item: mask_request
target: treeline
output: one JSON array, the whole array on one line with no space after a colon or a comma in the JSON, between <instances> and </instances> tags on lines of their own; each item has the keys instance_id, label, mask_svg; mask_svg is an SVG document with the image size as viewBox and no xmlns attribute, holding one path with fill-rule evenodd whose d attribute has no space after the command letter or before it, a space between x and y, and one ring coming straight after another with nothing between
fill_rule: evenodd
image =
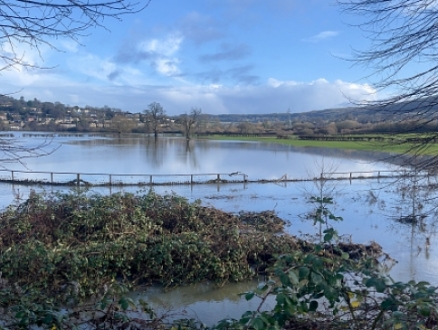
<instances>
[{"instance_id":1,"label":"treeline","mask_svg":"<svg viewBox=\"0 0 438 330\"><path fill-rule=\"evenodd\" d=\"M417 133L434 132L438 131L438 120L424 116L421 104L411 104L391 105L384 111L372 107L331 109L298 113L242 114L223 114L217 115L207 114L208 110L194 109L190 112L174 116L167 115L165 110L159 103L155 102L145 106L145 110L141 113L131 113L107 106L99 107L87 106L83 108L63 104L59 102L45 102L37 99L25 100L22 96L18 99L7 96L0 96L0 130L59 131L86 132L90 131L105 132L117 132L152 133L156 135L160 133L181 133L187 136L195 134L252 135L276 136L282 138L287 138L291 136L309 137L316 136L330 136L342 134L374 134ZM189 116L197 111L196 118ZM434 114L434 110L430 108L428 113Z\"/></svg>"},{"instance_id":2,"label":"treeline","mask_svg":"<svg viewBox=\"0 0 438 330\"><path fill-rule=\"evenodd\" d=\"M23 96L18 99L7 96L0 96L0 111L7 113L10 120L19 119L24 120L32 116L39 115L43 117L47 117L57 119L61 119L68 115L75 116L80 116L81 112L86 109L96 115L109 119L113 118L116 113L121 113L123 110L116 108L111 108L107 106L99 107L86 106L82 108L75 106L66 105L59 102L51 102L41 101L35 98L32 100L25 100Z\"/></svg>"}]
</instances>

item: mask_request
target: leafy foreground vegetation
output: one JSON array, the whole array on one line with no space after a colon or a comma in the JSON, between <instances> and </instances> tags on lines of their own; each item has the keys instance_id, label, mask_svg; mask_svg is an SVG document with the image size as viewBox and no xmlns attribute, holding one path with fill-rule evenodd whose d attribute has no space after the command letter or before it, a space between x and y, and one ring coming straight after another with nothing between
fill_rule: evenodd
<instances>
[{"instance_id":1,"label":"leafy foreground vegetation","mask_svg":"<svg viewBox=\"0 0 438 330\"><path fill-rule=\"evenodd\" d=\"M200 329L206 327L196 320L180 320L169 323L162 317L157 316L145 301L135 302L124 295L138 284L156 284L169 287L208 280L221 285L229 281L239 281L251 278L263 271L269 279L254 291L241 294L247 299L260 299L260 306L254 311L247 312L238 320L223 320L211 328L218 329L427 329L437 327L437 289L424 282L399 283L380 275L377 259L382 257L382 251L376 243L366 246L337 242L336 231L330 227L330 222L342 220L329 212L330 199L313 199L316 207L312 214L315 223L325 227L324 234L319 243L312 243L281 233L285 223L271 212L231 214L201 206L199 202L189 203L186 199L173 195L160 196L153 193L143 195L119 194L105 196L70 193L53 195L32 194L28 200L17 207L10 207L0 215L0 267L2 274L0 285L0 329L40 328L45 329ZM276 304L273 310L263 311L266 298L275 295Z\"/></svg>"}]
</instances>

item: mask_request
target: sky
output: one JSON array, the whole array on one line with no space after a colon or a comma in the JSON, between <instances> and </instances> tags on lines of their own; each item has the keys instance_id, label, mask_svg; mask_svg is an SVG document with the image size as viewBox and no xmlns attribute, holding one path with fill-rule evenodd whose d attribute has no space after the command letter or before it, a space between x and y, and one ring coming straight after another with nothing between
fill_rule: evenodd
<instances>
[{"instance_id":1,"label":"sky","mask_svg":"<svg viewBox=\"0 0 438 330\"><path fill-rule=\"evenodd\" d=\"M372 100L378 97L365 68L345 60L351 57L353 49L364 49L368 42L359 29L351 26L358 18L343 13L333 0L156 0L152 0L147 8L138 13L123 16L122 20L104 19L105 28L92 28L76 42L69 39L49 40L57 49L42 44L39 51L16 45L25 60L47 69L25 69L17 67L0 71L0 87L3 92L17 98L22 96L27 100L56 101L69 105L119 108L124 111L142 112L153 102L160 103L168 115L187 113L193 108L200 108L205 114L245 114L301 112L347 106L350 100Z\"/></svg>"}]
</instances>

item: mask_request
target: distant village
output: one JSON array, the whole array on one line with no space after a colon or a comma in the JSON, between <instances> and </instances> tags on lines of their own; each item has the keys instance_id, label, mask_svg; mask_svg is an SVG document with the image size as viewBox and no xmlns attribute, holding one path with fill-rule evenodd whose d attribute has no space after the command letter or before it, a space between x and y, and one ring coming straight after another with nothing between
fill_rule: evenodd
<instances>
[{"instance_id":1,"label":"distant village","mask_svg":"<svg viewBox=\"0 0 438 330\"><path fill-rule=\"evenodd\" d=\"M105 106L101 108L91 107L81 108L77 106L67 106L58 102L43 102L36 99L27 102L22 96L19 100L9 97L0 97L0 130L7 130L46 131L116 131L127 132L134 131L145 132L147 123L146 116L139 113L124 112L118 109L112 108ZM175 120L168 118L162 120L169 123L168 127Z\"/></svg>"},{"instance_id":2,"label":"distant village","mask_svg":"<svg viewBox=\"0 0 438 330\"><path fill-rule=\"evenodd\" d=\"M189 135L215 134L262 135L276 136L280 138L285 138L293 136L329 136L343 134L362 134L375 133L379 134L405 132L415 126L422 132L438 131L438 121L431 121L421 126L412 125L410 111L405 111L398 115L395 108L390 116L373 108L342 108L296 113L288 111L262 114L230 114L210 115L199 109L190 109L186 112L175 116L168 116L164 108L157 102L145 103L145 110L140 113L133 113L108 106L98 107L87 106L83 107L65 105L59 102L45 102L37 99L31 100L25 100L23 96L18 99L8 96L0 96L0 131L20 130L25 131L48 131L138 133L179 133Z\"/></svg>"}]
</instances>

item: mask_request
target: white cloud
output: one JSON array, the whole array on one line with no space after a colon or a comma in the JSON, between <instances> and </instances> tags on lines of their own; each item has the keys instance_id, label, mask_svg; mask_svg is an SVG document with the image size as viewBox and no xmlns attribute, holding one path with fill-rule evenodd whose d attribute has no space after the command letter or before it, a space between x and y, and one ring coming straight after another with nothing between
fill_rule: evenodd
<instances>
[{"instance_id":1,"label":"white cloud","mask_svg":"<svg viewBox=\"0 0 438 330\"><path fill-rule=\"evenodd\" d=\"M176 75L181 72L180 71L177 65L179 62L177 58L172 59L160 58L155 61L156 68L158 72L167 76L172 76Z\"/></svg>"},{"instance_id":2,"label":"white cloud","mask_svg":"<svg viewBox=\"0 0 438 330\"><path fill-rule=\"evenodd\" d=\"M129 64L122 64L118 63L112 59L102 58L96 55L86 53L81 55L82 56L77 55L70 58L67 63L68 67L74 72L81 75L86 79L94 79L98 81L98 83L106 83L112 85L132 85L132 86L149 83L148 79L145 76L140 69Z\"/></svg>"},{"instance_id":3,"label":"white cloud","mask_svg":"<svg viewBox=\"0 0 438 330\"><path fill-rule=\"evenodd\" d=\"M161 38L153 38L138 40L127 40L119 50L117 55L113 57L112 61L122 66L133 65L139 67L145 64L154 69L158 73L168 77L172 77L180 74L179 64L181 60L176 56L184 39L179 33L173 33Z\"/></svg>"},{"instance_id":4,"label":"white cloud","mask_svg":"<svg viewBox=\"0 0 438 330\"><path fill-rule=\"evenodd\" d=\"M9 65L13 63L7 59L12 58L16 60L16 62L22 63L25 66L18 65L14 65L11 69L16 70L23 72L25 71L30 67L35 67L44 68L49 66L44 64L44 58L46 58L51 49L49 45L41 44L38 48L30 46L24 43L12 44L8 42L4 42L0 44L0 53L1 57L0 62L0 71L4 69L9 70L10 69Z\"/></svg>"},{"instance_id":5,"label":"white cloud","mask_svg":"<svg viewBox=\"0 0 438 330\"><path fill-rule=\"evenodd\" d=\"M63 72L36 70L19 71L13 70L2 72L0 83L3 92L20 91L17 97L22 95L27 99L36 98L47 101L58 101L66 104L83 106L87 105L100 106L107 105L135 112L144 110L144 105L153 101L160 102L171 116L189 111L193 107L201 107L205 113L219 114L224 113L262 113L283 112L289 109L294 112L302 112L337 107L347 104L349 100L359 101L376 99L377 95L374 89L366 84L352 83L340 80L330 81L323 78L308 82L270 78L262 85L223 86L219 84L207 85L193 85L181 80L171 79L172 86L158 84L152 81L136 66L128 64L122 64L90 54L86 54L80 57L76 56L68 65L80 75L75 78L66 78ZM178 71L178 62L173 59L160 58L156 60L156 69L164 75L175 75ZM150 43L149 47L170 55L177 51L177 46L169 44Z\"/></svg>"},{"instance_id":6,"label":"white cloud","mask_svg":"<svg viewBox=\"0 0 438 330\"><path fill-rule=\"evenodd\" d=\"M158 54L162 56L171 56L175 54L180 48L183 38L176 34L172 34L163 39L153 39L144 41L139 44L139 50L146 52L150 52Z\"/></svg>"},{"instance_id":7,"label":"white cloud","mask_svg":"<svg viewBox=\"0 0 438 330\"><path fill-rule=\"evenodd\" d=\"M83 74L97 79L103 81L107 81L109 75L117 69L116 64L107 59L103 59L98 56L91 54L87 54L82 56L73 58L70 61L69 65L73 71L79 72Z\"/></svg>"},{"instance_id":8,"label":"white cloud","mask_svg":"<svg viewBox=\"0 0 438 330\"><path fill-rule=\"evenodd\" d=\"M74 53L78 52L79 48L81 47L79 42L75 41L77 40L66 39L62 39L60 42L61 49L65 50L65 51Z\"/></svg>"},{"instance_id":9,"label":"white cloud","mask_svg":"<svg viewBox=\"0 0 438 330\"><path fill-rule=\"evenodd\" d=\"M305 39L303 39L303 41L315 43L317 43L327 39L332 38L340 34L338 33L340 32L336 31L326 30L328 31L323 31L318 34Z\"/></svg>"}]
</instances>

